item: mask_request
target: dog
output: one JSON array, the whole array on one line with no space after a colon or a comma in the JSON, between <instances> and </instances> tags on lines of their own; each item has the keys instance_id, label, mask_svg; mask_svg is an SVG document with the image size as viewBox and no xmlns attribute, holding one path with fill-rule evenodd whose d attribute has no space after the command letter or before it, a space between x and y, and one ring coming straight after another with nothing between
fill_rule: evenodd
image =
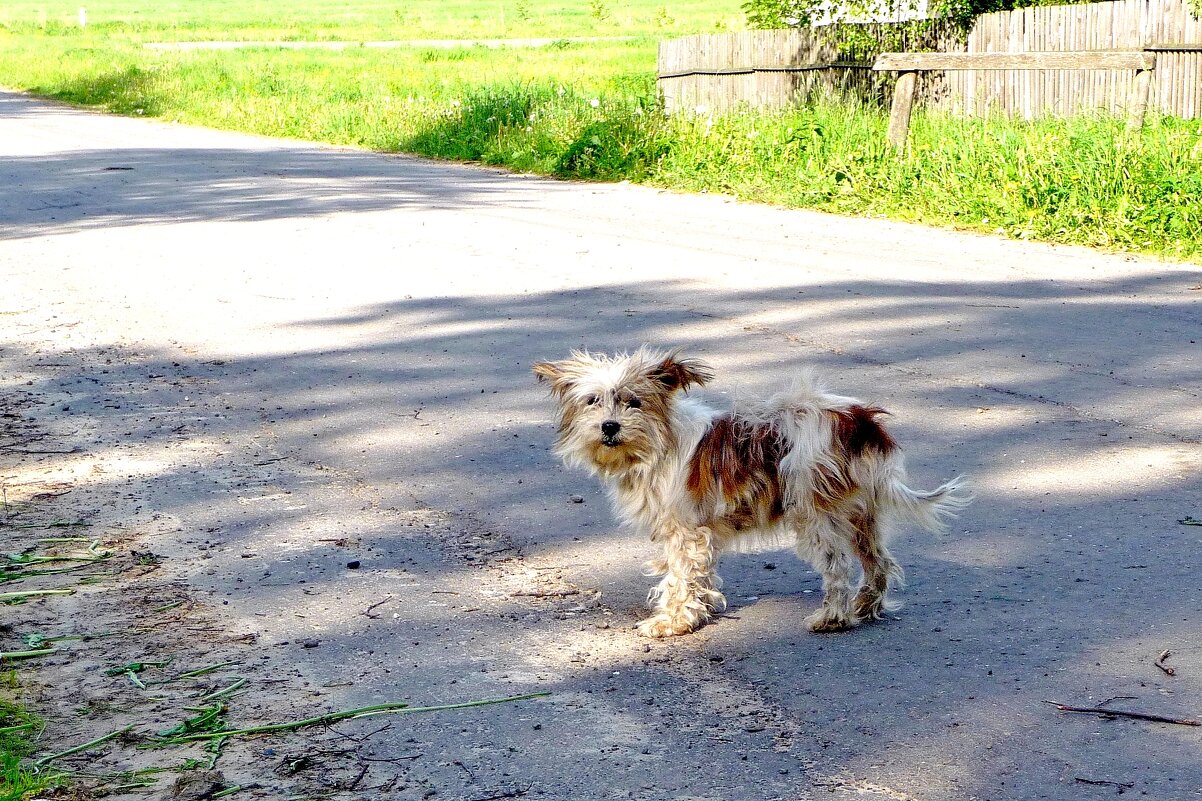
<instances>
[{"instance_id":1,"label":"dog","mask_svg":"<svg viewBox=\"0 0 1202 801\"><path fill-rule=\"evenodd\" d=\"M879 418L889 413L878 407L827 392L807 373L785 392L722 413L686 394L689 387L706 385L715 374L703 361L645 347L633 353L610 356L574 351L568 360L536 362L532 370L558 400L558 436L553 450L569 466L585 468L604 482L618 518L663 547L663 557L647 562L646 576L663 576L647 597L655 612L636 626L641 635L659 638L692 633L726 607L715 565L722 551L752 551L791 546L822 575L824 596L821 607L804 620L813 632L841 631L900 607L888 594L903 581L903 569L886 548L890 524L905 521L937 532L973 499L962 476L924 493L907 487L902 452Z\"/></svg>"}]
</instances>

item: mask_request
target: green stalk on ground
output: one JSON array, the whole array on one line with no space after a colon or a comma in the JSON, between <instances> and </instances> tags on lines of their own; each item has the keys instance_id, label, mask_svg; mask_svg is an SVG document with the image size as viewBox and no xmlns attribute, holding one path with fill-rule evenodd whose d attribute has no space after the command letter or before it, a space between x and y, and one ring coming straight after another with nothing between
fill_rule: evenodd
<instances>
[{"instance_id":1,"label":"green stalk on ground","mask_svg":"<svg viewBox=\"0 0 1202 801\"><path fill-rule=\"evenodd\" d=\"M211 727L224 709L224 704L220 704L205 711L201 716L191 719L175 729L159 733L160 739L155 746L177 744L199 740L213 740L239 736L248 736L292 731L317 725L326 725L338 722L383 714L410 714L463 709L547 697L550 692L537 692L522 695L450 704L416 707L400 702L388 703L325 714L305 719L230 730Z\"/></svg>"}]
</instances>

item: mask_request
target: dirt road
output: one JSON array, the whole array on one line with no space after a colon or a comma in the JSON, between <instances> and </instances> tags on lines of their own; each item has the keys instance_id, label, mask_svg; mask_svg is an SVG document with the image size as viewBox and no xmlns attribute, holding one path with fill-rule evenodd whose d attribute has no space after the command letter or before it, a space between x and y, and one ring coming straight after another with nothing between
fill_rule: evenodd
<instances>
[{"instance_id":1,"label":"dirt road","mask_svg":"<svg viewBox=\"0 0 1202 801\"><path fill-rule=\"evenodd\" d=\"M1058 712L1043 700L1202 717L1202 586L1197 570L1202 518L1202 273L1195 267L613 185L561 183L473 168L82 113L0 92L0 361L4 393L4 552L35 546L36 525L74 524L118 560L4 585L77 590L4 608L3 651L29 632L112 636L59 642L59 652L20 666L30 699L48 718L45 753L128 726L143 739L191 714L180 708L246 678L226 699L228 725L256 725L394 701L441 705L545 692L542 698L410 716L372 717L275 737L229 739L216 760L200 747L137 752L129 735L57 764L93 773L119 797L200 797L241 785L237 798L488 799L1077 799L1129 794L1168 800L1202 796L1202 728ZM788 553L737 556L722 563L730 611L700 633L668 642L642 641L632 631L648 585L638 570L650 547L616 528L597 487L550 456L551 406L528 366L578 347L613 351L643 344L684 345L719 369L708 399L769 388L814 365L835 389L887 407L920 487L967 472L979 499L945 537L904 532L895 551L909 573L904 609L892 619L842 635L812 636L800 624L819 600L820 580ZM117 771L178 764L187 755L221 772L175 792L176 773L113 776ZM116 666L170 657L176 661L144 673L178 681L141 690ZM180 674L229 661L198 684ZM1167 648L1171 677L1153 662Z\"/></svg>"}]
</instances>

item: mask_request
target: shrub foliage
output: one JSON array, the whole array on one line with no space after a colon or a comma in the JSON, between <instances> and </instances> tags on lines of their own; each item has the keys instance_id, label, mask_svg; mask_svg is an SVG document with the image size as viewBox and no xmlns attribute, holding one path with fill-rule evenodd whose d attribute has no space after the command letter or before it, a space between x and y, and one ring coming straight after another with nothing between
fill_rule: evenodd
<instances>
[{"instance_id":1,"label":"shrub foliage","mask_svg":"<svg viewBox=\"0 0 1202 801\"><path fill-rule=\"evenodd\" d=\"M915 0L841 0L832 8L828 0L747 0L741 5L752 28L766 29L805 26L820 18L837 20L850 17L863 18L871 15L914 9ZM970 26L975 17L981 14L1033 6L1079 4L1096 0L931 0L928 11L931 18L951 19L966 27ZM1191 0L1201 10L1202 0Z\"/></svg>"}]
</instances>

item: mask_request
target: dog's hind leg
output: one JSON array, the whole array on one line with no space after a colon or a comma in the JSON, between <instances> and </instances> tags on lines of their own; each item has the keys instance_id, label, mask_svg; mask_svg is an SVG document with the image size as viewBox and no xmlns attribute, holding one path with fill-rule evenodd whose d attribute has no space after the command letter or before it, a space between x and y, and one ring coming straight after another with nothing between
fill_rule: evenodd
<instances>
[{"instance_id":1,"label":"dog's hind leg","mask_svg":"<svg viewBox=\"0 0 1202 801\"><path fill-rule=\"evenodd\" d=\"M887 549L879 519L871 509L851 517L850 522L854 529L853 544L863 568L865 582L853 600L852 609L856 616L862 619L879 619L885 611L892 611L900 607L900 603L888 600L889 588L902 584L903 570Z\"/></svg>"},{"instance_id":2,"label":"dog's hind leg","mask_svg":"<svg viewBox=\"0 0 1202 801\"><path fill-rule=\"evenodd\" d=\"M656 611L652 616L640 622L637 627L641 635L658 638L689 633L707 623L714 612L725 608L725 599L719 589L721 582L714 570L717 556L711 530L705 527L690 527L674 524L658 532L655 539L663 541L665 546L664 560L653 563L656 570L667 570L662 579L649 595Z\"/></svg>"},{"instance_id":3,"label":"dog's hind leg","mask_svg":"<svg viewBox=\"0 0 1202 801\"><path fill-rule=\"evenodd\" d=\"M826 632L842 630L856 625L861 620L852 607L854 558L851 552L851 538L836 521L820 514L799 531L797 542L797 553L801 558L811 562L822 576L824 596L821 608L807 617L804 622L810 630L816 632Z\"/></svg>"}]
</instances>

